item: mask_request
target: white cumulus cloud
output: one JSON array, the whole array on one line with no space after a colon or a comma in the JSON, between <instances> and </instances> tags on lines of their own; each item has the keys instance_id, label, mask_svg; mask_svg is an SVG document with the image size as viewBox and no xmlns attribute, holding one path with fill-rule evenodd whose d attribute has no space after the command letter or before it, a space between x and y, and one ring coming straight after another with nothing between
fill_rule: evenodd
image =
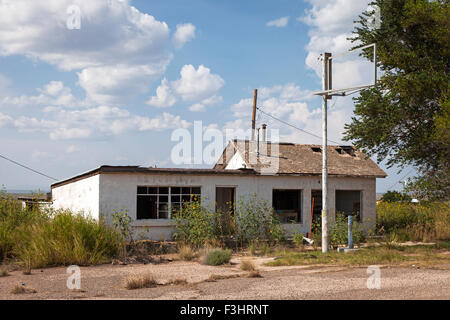
<instances>
[{"instance_id":1,"label":"white cumulus cloud","mask_svg":"<svg viewBox=\"0 0 450 320\"><path fill-rule=\"evenodd\" d=\"M196 29L194 25L190 23L187 23L183 24L179 24L176 26L176 30L173 36L173 40L176 48L180 48L184 46L184 44L190 41L195 38L195 31Z\"/></svg>"},{"instance_id":2,"label":"white cumulus cloud","mask_svg":"<svg viewBox=\"0 0 450 320\"><path fill-rule=\"evenodd\" d=\"M78 0L40 1L13 0L15 1L0 1L0 56L21 55L48 63L66 71L78 70L79 83L86 91L88 98L97 103L124 102L127 97L147 92L152 86L152 82L163 74L172 56L170 50L172 46L169 26L163 21L159 21L149 14L143 13L131 5L129 0L92 0L88 1ZM178 37L179 41L188 41L192 39L193 25L187 24L179 27ZM68 22L79 11L80 28L68 28ZM68 12L69 7L74 7L78 10Z\"/></svg>"},{"instance_id":3,"label":"white cumulus cloud","mask_svg":"<svg viewBox=\"0 0 450 320\"><path fill-rule=\"evenodd\" d=\"M175 97L169 84L166 78L164 78L161 83L156 90L156 96L152 96L146 103L152 106L161 108L173 106L177 101L176 97Z\"/></svg>"},{"instance_id":4,"label":"white cumulus cloud","mask_svg":"<svg viewBox=\"0 0 450 320\"><path fill-rule=\"evenodd\" d=\"M178 99L189 102L195 102L190 108L191 111L203 111L207 105L215 105L221 103L223 99L217 94L222 87L224 86L225 82L219 75L211 73L210 69L202 65L200 65L197 69L192 65L184 65L181 70L179 79L169 82L164 78L156 90L156 95L151 97L147 102L147 104L157 107L169 107L175 104Z\"/></svg>"},{"instance_id":5,"label":"white cumulus cloud","mask_svg":"<svg viewBox=\"0 0 450 320\"><path fill-rule=\"evenodd\" d=\"M266 23L266 26L272 27L276 27L280 28L285 27L287 26L289 21L289 17L287 15L286 17L282 17L278 19L272 20Z\"/></svg>"}]
</instances>

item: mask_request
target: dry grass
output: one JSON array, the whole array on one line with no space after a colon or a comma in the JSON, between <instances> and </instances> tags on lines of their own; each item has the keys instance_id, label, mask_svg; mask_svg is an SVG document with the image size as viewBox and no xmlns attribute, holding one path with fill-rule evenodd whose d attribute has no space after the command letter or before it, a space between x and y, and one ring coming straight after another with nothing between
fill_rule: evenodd
<instances>
[{"instance_id":1,"label":"dry grass","mask_svg":"<svg viewBox=\"0 0 450 320\"><path fill-rule=\"evenodd\" d=\"M249 278L262 278L262 276L258 270L252 270L254 271L250 271L247 276Z\"/></svg>"},{"instance_id":2,"label":"dry grass","mask_svg":"<svg viewBox=\"0 0 450 320\"><path fill-rule=\"evenodd\" d=\"M191 261L195 259L197 255L194 249L191 247L187 245L184 245L179 248L178 253L181 260L187 261Z\"/></svg>"},{"instance_id":3,"label":"dry grass","mask_svg":"<svg viewBox=\"0 0 450 320\"><path fill-rule=\"evenodd\" d=\"M225 275L211 274L209 278L204 281L209 282L214 282L219 280L235 278L241 277L243 275L237 274Z\"/></svg>"},{"instance_id":4,"label":"dry grass","mask_svg":"<svg viewBox=\"0 0 450 320\"><path fill-rule=\"evenodd\" d=\"M0 272L0 277L5 277L9 275L8 271L6 269L2 269Z\"/></svg>"},{"instance_id":5,"label":"dry grass","mask_svg":"<svg viewBox=\"0 0 450 320\"><path fill-rule=\"evenodd\" d=\"M28 287L25 286L20 284L16 284L11 290L10 293L13 294L20 294L35 293L37 292L34 288Z\"/></svg>"},{"instance_id":6,"label":"dry grass","mask_svg":"<svg viewBox=\"0 0 450 320\"><path fill-rule=\"evenodd\" d=\"M255 264L253 260L242 260L240 264L240 269L244 271L255 271L256 269L256 268Z\"/></svg>"},{"instance_id":7,"label":"dry grass","mask_svg":"<svg viewBox=\"0 0 450 320\"><path fill-rule=\"evenodd\" d=\"M171 279L168 283L167 281L166 285L187 285L188 283L187 279L185 278L175 278L177 279Z\"/></svg>"},{"instance_id":8,"label":"dry grass","mask_svg":"<svg viewBox=\"0 0 450 320\"><path fill-rule=\"evenodd\" d=\"M146 273L148 274L137 275L137 274L129 276L125 279L124 287L129 290L139 289L144 288L152 288L157 286L157 283L155 279L151 273Z\"/></svg>"},{"instance_id":9,"label":"dry grass","mask_svg":"<svg viewBox=\"0 0 450 320\"><path fill-rule=\"evenodd\" d=\"M339 253L335 251L324 253L317 251L304 252L300 253L296 252L285 252L272 261L265 263L268 266L313 265L321 265L332 264L338 266L361 266L381 264L385 264L403 266L415 265L425 267L433 267L439 265L449 265L450 257L446 254L450 246L450 242L440 242L434 245L430 245L400 246L394 243L362 248L358 251L350 253Z\"/></svg>"}]
</instances>

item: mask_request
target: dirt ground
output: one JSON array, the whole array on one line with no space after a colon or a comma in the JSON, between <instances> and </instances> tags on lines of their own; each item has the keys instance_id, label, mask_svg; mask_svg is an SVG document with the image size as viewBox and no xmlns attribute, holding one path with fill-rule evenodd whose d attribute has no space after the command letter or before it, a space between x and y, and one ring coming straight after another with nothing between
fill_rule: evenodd
<instances>
[{"instance_id":1,"label":"dirt ground","mask_svg":"<svg viewBox=\"0 0 450 320\"><path fill-rule=\"evenodd\" d=\"M33 269L31 275L24 275L22 271L11 271L8 276L0 277L0 299L202 299L358 299L450 299L450 266L443 266L430 269L419 269L414 266L408 267L397 267L381 266L381 288L369 290L367 286L368 273L366 267L306 266L280 267L267 267L260 265L272 258L257 258L255 261L262 277L258 278L248 278L247 273L239 269L240 258L233 258L231 265L216 267L203 265L196 262L176 261L158 264L105 265L81 267L81 290L74 291L67 289L66 283L69 276L64 267L40 269ZM124 288L124 279L131 274L144 274L151 271L159 285L154 288L128 290ZM35 289L35 293L12 294L11 290L18 283L23 286ZM176 279L186 279L188 284L172 285L166 283ZM205 281L212 275L219 275L227 278L214 281Z\"/></svg>"}]
</instances>

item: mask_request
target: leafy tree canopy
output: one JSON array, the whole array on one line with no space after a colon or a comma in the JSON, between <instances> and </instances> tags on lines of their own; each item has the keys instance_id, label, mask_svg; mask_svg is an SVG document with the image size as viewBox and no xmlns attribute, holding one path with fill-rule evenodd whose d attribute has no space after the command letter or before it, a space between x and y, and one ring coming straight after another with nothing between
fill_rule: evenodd
<instances>
[{"instance_id":1,"label":"leafy tree canopy","mask_svg":"<svg viewBox=\"0 0 450 320\"><path fill-rule=\"evenodd\" d=\"M376 155L378 161L386 160L389 167L395 164L401 167L412 165L418 168L420 176L411 181L410 188L427 185L429 189L424 193L429 197L449 198L450 118L449 85L450 43L450 12L449 1L405 0L376 0L371 5L379 7L381 15L381 26L374 30L370 22L375 12L366 12L360 15L351 39L358 47L376 42L378 50L377 59L382 74L376 87L362 91L355 99L355 108L351 123L345 126L345 139L354 141L356 146L370 155ZM373 61L373 53L367 49L362 55Z\"/></svg>"},{"instance_id":2,"label":"leafy tree canopy","mask_svg":"<svg viewBox=\"0 0 450 320\"><path fill-rule=\"evenodd\" d=\"M411 197L409 195L400 193L401 192L395 191L387 191L382 197L380 200L384 202L398 202L407 201L407 202L411 201Z\"/></svg>"}]
</instances>

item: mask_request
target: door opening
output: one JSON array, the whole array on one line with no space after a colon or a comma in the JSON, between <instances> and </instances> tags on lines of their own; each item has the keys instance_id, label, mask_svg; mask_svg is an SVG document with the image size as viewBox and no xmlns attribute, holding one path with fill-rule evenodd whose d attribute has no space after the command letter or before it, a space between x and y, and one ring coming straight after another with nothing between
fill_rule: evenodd
<instances>
[{"instance_id":1,"label":"door opening","mask_svg":"<svg viewBox=\"0 0 450 320\"><path fill-rule=\"evenodd\" d=\"M228 212L233 215L234 214L235 206L235 188L233 187L216 187L216 211L219 211L224 213Z\"/></svg>"}]
</instances>

